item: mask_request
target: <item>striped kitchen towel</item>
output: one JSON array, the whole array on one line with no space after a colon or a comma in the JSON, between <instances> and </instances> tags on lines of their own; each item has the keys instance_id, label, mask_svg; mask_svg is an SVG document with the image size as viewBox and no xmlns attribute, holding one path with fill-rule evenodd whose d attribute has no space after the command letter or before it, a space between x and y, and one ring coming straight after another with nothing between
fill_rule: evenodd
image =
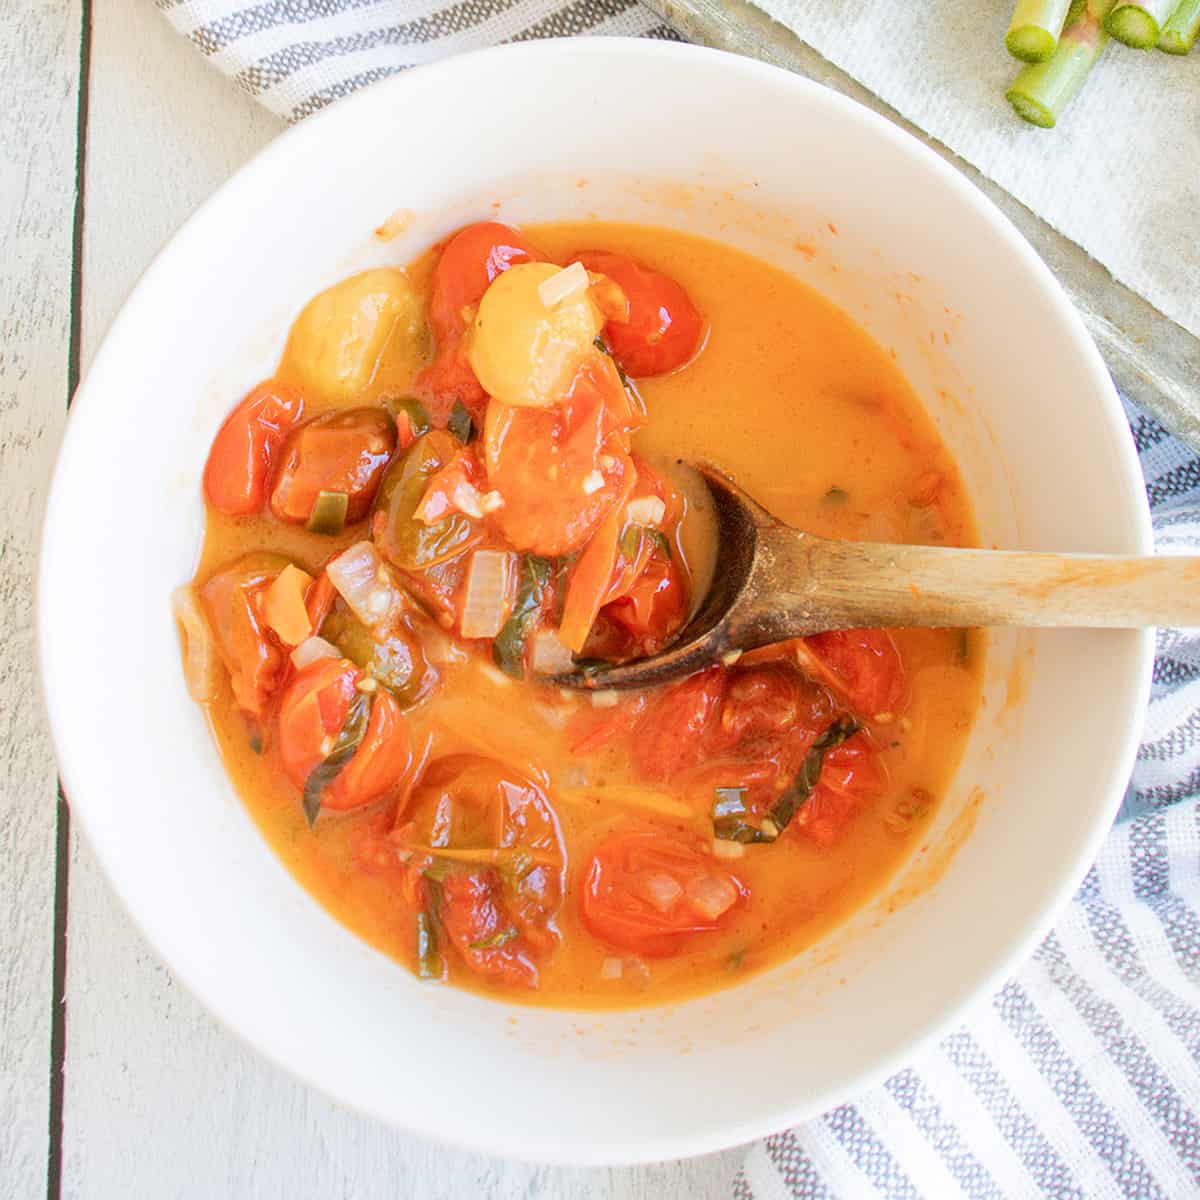
<instances>
[{"instance_id":1,"label":"striped kitchen towel","mask_svg":"<svg viewBox=\"0 0 1200 1200\"><path fill-rule=\"evenodd\" d=\"M777 1134L751 1148L731 1192L744 1200L787 1200L794 1197L1165 1197L1200 1196L1200 631L1161 632L1151 702L1137 764L1118 822L1078 894L1031 961L997 995L975 1007L961 1027L875 1090L799 1128ZM590 33L675 37L653 13L628 0L156 0L167 17L211 62L272 111L293 123L369 82L454 52L534 37ZM1160 552L1200 549L1200 460L1143 413L1127 409L1147 483Z\"/></svg>"}]
</instances>

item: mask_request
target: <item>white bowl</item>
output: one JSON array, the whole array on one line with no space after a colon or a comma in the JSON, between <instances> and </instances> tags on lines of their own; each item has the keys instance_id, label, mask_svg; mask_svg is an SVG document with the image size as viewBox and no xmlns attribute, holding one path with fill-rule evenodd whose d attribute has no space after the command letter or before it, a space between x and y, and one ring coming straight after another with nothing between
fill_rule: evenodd
<instances>
[{"instance_id":1,"label":"white bowl","mask_svg":"<svg viewBox=\"0 0 1200 1200\"><path fill-rule=\"evenodd\" d=\"M741 58L655 41L577 40L506 47L425 67L367 90L282 136L203 207L155 260L115 323L75 401L48 505L39 588L39 639L53 733L70 804L129 911L181 980L233 1029L274 1060L340 1100L414 1132L503 1155L569 1163L634 1162L713 1151L815 1115L887 1074L1017 966L1081 878L1113 816L1130 768L1149 683L1152 643L1147 633L1045 633L992 639L984 707L929 846L874 905L805 956L734 989L679 1005L608 1014L531 1010L422 984L326 916L267 850L226 778L201 713L185 694L168 594L193 572L201 531L200 474L210 439L231 402L273 366L290 320L308 296L356 267L405 260L440 234L494 209L509 222L597 213L703 231L771 257L840 303L897 354L962 464L987 544L1073 551L1146 552L1152 547L1142 482L1121 408L1099 356L1050 273L997 211L934 154L872 113L797 77ZM378 243L371 231L396 208L413 209L413 223L396 242Z\"/></svg>"}]
</instances>

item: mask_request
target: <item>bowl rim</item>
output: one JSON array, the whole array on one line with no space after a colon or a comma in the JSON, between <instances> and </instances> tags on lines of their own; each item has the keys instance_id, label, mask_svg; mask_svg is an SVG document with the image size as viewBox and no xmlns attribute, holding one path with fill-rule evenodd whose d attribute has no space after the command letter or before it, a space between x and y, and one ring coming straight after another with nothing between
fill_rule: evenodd
<instances>
[{"instance_id":1,"label":"bowl rim","mask_svg":"<svg viewBox=\"0 0 1200 1200\"><path fill-rule=\"evenodd\" d=\"M823 1113L883 1081L955 1025L973 1001L994 992L1040 942L1087 872L1111 826L1140 742L1140 720L1149 699L1154 647L1153 630L1141 631L1126 701L1125 733L1105 804L1060 877L1051 902L997 953L991 969L947 991L944 1001L910 1041L835 1085L764 1118L721 1120L686 1137L661 1138L652 1131L638 1144L563 1145L550 1133L532 1131L521 1148L497 1141L486 1130L460 1131L423 1119L418 1107L403 1120L376 1111L243 1030L236 1005L198 980L178 941L131 905L109 849L109 834L89 820L89 783L78 774L69 745L72 716L58 698L67 681L54 676L45 601L55 569L53 553L60 513L71 504L70 464L82 452L91 421L103 419L98 391L92 384L137 318L159 277L168 273L178 244L201 235L212 214L228 205L246 181L280 156L299 155L341 122L354 122L373 108L397 107L410 89L471 72L476 65L504 58L512 68L567 56L596 55L717 64L717 70L789 88L888 139L921 164L985 220L990 229L1026 267L1086 365L1097 403L1096 418L1112 441L1126 485L1136 484L1133 498L1136 552L1153 552L1150 514L1140 467L1118 395L1097 348L1055 276L1000 210L940 155L894 123L844 95L784 69L735 54L686 43L627 37L590 36L546 39L502 45L451 56L375 82L285 130L235 172L195 210L155 255L121 306L76 391L46 498L37 569L35 615L39 680L64 791L70 810L128 917L172 973L218 1022L261 1056L346 1108L446 1145L505 1158L568 1165L634 1164L708 1153L744 1143Z\"/></svg>"}]
</instances>

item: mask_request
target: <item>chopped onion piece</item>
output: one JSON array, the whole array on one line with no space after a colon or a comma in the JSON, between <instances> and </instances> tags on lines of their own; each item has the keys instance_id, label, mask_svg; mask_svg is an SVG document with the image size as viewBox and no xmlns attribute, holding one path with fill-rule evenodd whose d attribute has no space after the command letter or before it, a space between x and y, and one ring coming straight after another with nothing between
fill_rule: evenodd
<instances>
[{"instance_id":1,"label":"chopped onion piece","mask_svg":"<svg viewBox=\"0 0 1200 1200\"><path fill-rule=\"evenodd\" d=\"M504 506L505 501L502 495L499 491L493 490L482 495L480 499L480 508L483 514L489 514L497 511Z\"/></svg>"},{"instance_id":2,"label":"chopped onion piece","mask_svg":"<svg viewBox=\"0 0 1200 1200\"><path fill-rule=\"evenodd\" d=\"M460 481L455 485L452 495L453 505L466 515L477 520L483 517L482 497L478 489L468 482Z\"/></svg>"},{"instance_id":3,"label":"chopped onion piece","mask_svg":"<svg viewBox=\"0 0 1200 1200\"><path fill-rule=\"evenodd\" d=\"M626 518L628 522L641 525L658 527L664 519L666 510L665 502L657 496L643 496L630 501L626 507Z\"/></svg>"},{"instance_id":4,"label":"chopped onion piece","mask_svg":"<svg viewBox=\"0 0 1200 1200\"><path fill-rule=\"evenodd\" d=\"M610 956L605 958L602 963L599 974L601 979L608 980L615 980L621 978L623 973L623 964L622 959Z\"/></svg>"},{"instance_id":5,"label":"chopped onion piece","mask_svg":"<svg viewBox=\"0 0 1200 1200\"><path fill-rule=\"evenodd\" d=\"M689 881L686 891L688 903L698 914L708 920L716 920L731 908L737 901L739 894L735 885L727 878L707 875Z\"/></svg>"},{"instance_id":6,"label":"chopped onion piece","mask_svg":"<svg viewBox=\"0 0 1200 1200\"><path fill-rule=\"evenodd\" d=\"M172 609L183 635L185 681L190 697L198 703L207 703L215 698L218 678L218 661L212 633L192 586L185 585L175 590L172 596Z\"/></svg>"},{"instance_id":7,"label":"chopped onion piece","mask_svg":"<svg viewBox=\"0 0 1200 1200\"><path fill-rule=\"evenodd\" d=\"M292 651L290 656L293 665L297 670L301 670L312 662L324 657L338 658L342 657L341 652L328 641L318 636L311 636L302 642Z\"/></svg>"},{"instance_id":8,"label":"chopped onion piece","mask_svg":"<svg viewBox=\"0 0 1200 1200\"><path fill-rule=\"evenodd\" d=\"M364 541L355 544L327 564L326 573L330 581L357 618L370 629L377 631L388 627L405 604L404 593L394 581L388 568L372 542Z\"/></svg>"},{"instance_id":9,"label":"chopped onion piece","mask_svg":"<svg viewBox=\"0 0 1200 1200\"><path fill-rule=\"evenodd\" d=\"M471 557L460 624L461 636L470 639L495 637L503 627L512 608L515 588L516 565L515 556L511 551L476 550Z\"/></svg>"},{"instance_id":10,"label":"chopped onion piece","mask_svg":"<svg viewBox=\"0 0 1200 1200\"><path fill-rule=\"evenodd\" d=\"M684 889L672 876L659 872L650 872L637 877L634 882L634 889L637 895L661 913L666 913L684 895Z\"/></svg>"},{"instance_id":11,"label":"chopped onion piece","mask_svg":"<svg viewBox=\"0 0 1200 1200\"><path fill-rule=\"evenodd\" d=\"M552 675L559 674L572 670L574 663L570 650L565 646L554 630L540 630L531 638L531 653L530 662L533 673L539 675Z\"/></svg>"},{"instance_id":12,"label":"chopped onion piece","mask_svg":"<svg viewBox=\"0 0 1200 1200\"><path fill-rule=\"evenodd\" d=\"M590 495L600 490L604 487L605 481L603 476L599 470L593 469L584 479L582 483L582 490L586 495Z\"/></svg>"},{"instance_id":13,"label":"chopped onion piece","mask_svg":"<svg viewBox=\"0 0 1200 1200\"><path fill-rule=\"evenodd\" d=\"M581 262L575 262L539 284L538 289L539 299L546 308L553 308L566 299L589 287L589 277L586 269Z\"/></svg>"},{"instance_id":14,"label":"chopped onion piece","mask_svg":"<svg viewBox=\"0 0 1200 1200\"><path fill-rule=\"evenodd\" d=\"M618 703L619 697L616 689L600 689L590 693L590 697L592 706L598 708L610 708L615 707Z\"/></svg>"}]
</instances>

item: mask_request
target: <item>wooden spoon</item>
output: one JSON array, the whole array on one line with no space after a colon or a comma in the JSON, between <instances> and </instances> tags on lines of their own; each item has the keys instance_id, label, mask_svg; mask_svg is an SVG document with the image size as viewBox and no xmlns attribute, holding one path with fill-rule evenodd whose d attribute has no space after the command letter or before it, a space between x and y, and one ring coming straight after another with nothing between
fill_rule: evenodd
<instances>
[{"instance_id":1,"label":"wooden spoon","mask_svg":"<svg viewBox=\"0 0 1200 1200\"><path fill-rule=\"evenodd\" d=\"M835 629L897 626L924 627L1023 626L1087 627L1200 626L1200 557L1140 557L1071 555L854 542L817 537L779 521L721 472L703 463L698 469L714 500L718 537L713 583L695 615L666 650L648 658L596 670L567 672L551 679L561 685L591 688L628 688L655 685L763 645Z\"/></svg>"}]
</instances>

